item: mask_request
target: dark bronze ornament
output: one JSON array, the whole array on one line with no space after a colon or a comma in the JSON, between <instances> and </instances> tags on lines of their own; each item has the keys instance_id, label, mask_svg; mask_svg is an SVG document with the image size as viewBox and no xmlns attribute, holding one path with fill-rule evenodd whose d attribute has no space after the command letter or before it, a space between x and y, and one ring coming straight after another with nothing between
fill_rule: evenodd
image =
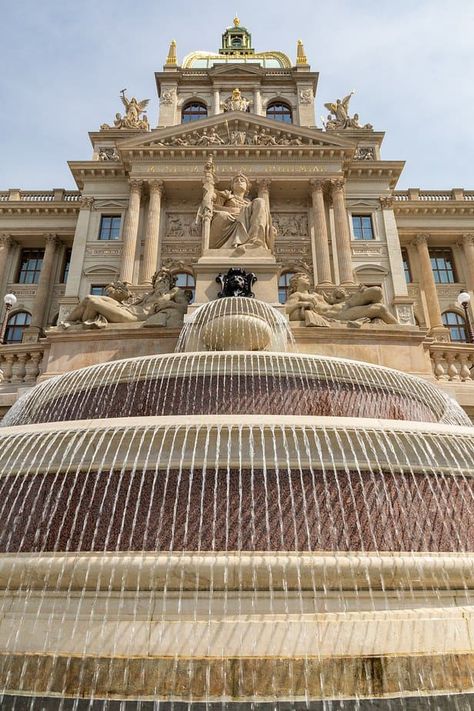
<instances>
[{"instance_id":1,"label":"dark bronze ornament","mask_svg":"<svg viewBox=\"0 0 474 711\"><path fill-rule=\"evenodd\" d=\"M255 297L255 294L251 290L253 285L257 280L257 276L252 272L247 272L242 268L230 268L226 274L220 273L216 278L216 282L220 284L221 290L218 294L218 298L229 297Z\"/></svg>"}]
</instances>

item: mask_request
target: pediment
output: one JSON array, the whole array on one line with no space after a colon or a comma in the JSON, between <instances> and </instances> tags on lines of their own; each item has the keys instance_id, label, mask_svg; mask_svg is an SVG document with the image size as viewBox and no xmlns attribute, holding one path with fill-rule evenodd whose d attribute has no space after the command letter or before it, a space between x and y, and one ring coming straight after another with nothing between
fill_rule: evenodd
<instances>
[{"instance_id":1,"label":"pediment","mask_svg":"<svg viewBox=\"0 0 474 711\"><path fill-rule=\"evenodd\" d=\"M265 73L265 70L259 65L249 65L245 64L229 63L230 64L214 65L213 67L209 72L209 76L213 77L225 75L236 75L240 74L243 76L250 76L261 75Z\"/></svg>"},{"instance_id":2,"label":"pediment","mask_svg":"<svg viewBox=\"0 0 474 711\"><path fill-rule=\"evenodd\" d=\"M335 150L346 153L350 157L356 149L357 142L319 130L283 123L254 114L236 111L224 113L201 120L166 128L159 128L131 139L127 139L117 145L121 153L140 150L189 149L203 148L215 150L232 148L283 150L305 149L306 148Z\"/></svg>"}]
</instances>

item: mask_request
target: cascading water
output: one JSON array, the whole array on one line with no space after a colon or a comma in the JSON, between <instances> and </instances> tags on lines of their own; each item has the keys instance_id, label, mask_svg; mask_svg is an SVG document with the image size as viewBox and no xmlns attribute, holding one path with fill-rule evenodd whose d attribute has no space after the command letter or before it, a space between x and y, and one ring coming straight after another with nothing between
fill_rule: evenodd
<instances>
[{"instance_id":1,"label":"cascading water","mask_svg":"<svg viewBox=\"0 0 474 711\"><path fill-rule=\"evenodd\" d=\"M112 362L66 374L36 386L13 406L0 429L0 581L1 597L0 678L2 708L21 710L236 709L469 709L473 689L474 492L473 429L460 407L428 382L392 370L352 361L284 352L290 336L281 314L253 299L222 299L201 307L183 331L177 353Z\"/></svg>"}]
</instances>

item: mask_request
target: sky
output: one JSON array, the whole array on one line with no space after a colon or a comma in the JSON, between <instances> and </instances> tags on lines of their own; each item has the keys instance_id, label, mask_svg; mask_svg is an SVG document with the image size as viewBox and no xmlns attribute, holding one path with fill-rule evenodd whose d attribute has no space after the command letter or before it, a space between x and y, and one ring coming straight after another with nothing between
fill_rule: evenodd
<instances>
[{"instance_id":1,"label":"sky","mask_svg":"<svg viewBox=\"0 0 474 711\"><path fill-rule=\"evenodd\" d=\"M178 60L196 49L218 51L223 30L230 25L236 12L251 34L256 51L281 50L295 60L297 39L302 39L313 71L320 72L315 113L318 126L326 112L323 105L354 90L350 111L386 134L381 155L386 160L407 160L398 188L449 189L456 186L474 190L474 0L296 0L284 2L280 0L205 0L139 0L0 0L2 70L0 74L0 190L11 188L31 189L76 188L66 161L91 159L88 131L96 131L102 122L112 123L115 113L123 109L118 95L123 87L139 99L151 98L147 113L152 127L156 126L159 106L153 72L162 70L171 38L177 41Z\"/></svg>"}]
</instances>

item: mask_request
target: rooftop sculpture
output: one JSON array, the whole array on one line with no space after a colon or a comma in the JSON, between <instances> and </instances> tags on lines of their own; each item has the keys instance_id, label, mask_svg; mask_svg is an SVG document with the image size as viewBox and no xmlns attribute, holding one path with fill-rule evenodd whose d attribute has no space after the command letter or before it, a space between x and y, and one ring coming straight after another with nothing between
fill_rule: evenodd
<instances>
[{"instance_id":1,"label":"rooftop sculpture","mask_svg":"<svg viewBox=\"0 0 474 711\"><path fill-rule=\"evenodd\" d=\"M326 130L335 130L356 128L361 129L372 130L373 126L368 123L364 125L360 125L359 116L356 112L352 118L349 114L349 103L354 92L352 91L342 99L337 99L336 103L330 102L323 105L331 112L328 116L325 125Z\"/></svg>"},{"instance_id":2,"label":"rooftop sculpture","mask_svg":"<svg viewBox=\"0 0 474 711\"><path fill-rule=\"evenodd\" d=\"M120 95L121 100L126 110L123 117L120 113L116 113L113 127L105 123L100 126L101 130L105 130L113 128L124 129L134 129L149 130L150 128L147 116L145 110L149 102L149 98L139 101L133 96L129 101L125 95L126 89L122 89Z\"/></svg>"}]
</instances>

